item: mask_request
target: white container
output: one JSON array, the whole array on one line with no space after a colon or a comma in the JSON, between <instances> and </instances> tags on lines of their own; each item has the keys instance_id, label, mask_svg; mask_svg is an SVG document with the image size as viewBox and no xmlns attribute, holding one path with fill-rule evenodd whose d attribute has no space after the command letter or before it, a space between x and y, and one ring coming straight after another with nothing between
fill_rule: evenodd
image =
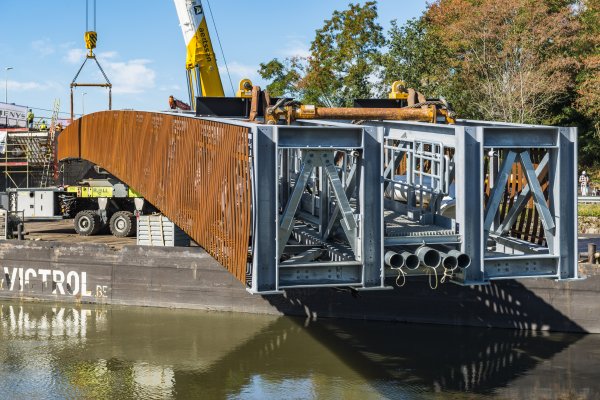
<instances>
[{"instance_id":1,"label":"white container","mask_svg":"<svg viewBox=\"0 0 600 400\"><path fill-rule=\"evenodd\" d=\"M143 215L138 217L137 224L137 244L141 246L181 247L188 247L190 244L190 237L166 217L163 215Z\"/></svg>"},{"instance_id":2,"label":"white container","mask_svg":"<svg viewBox=\"0 0 600 400\"><path fill-rule=\"evenodd\" d=\"M52 189L18 189L14 191L16 200L10 206L12 211L23 212L24 218L51 218L57 216L57 191Z\"/></svg>"}]
</instances>

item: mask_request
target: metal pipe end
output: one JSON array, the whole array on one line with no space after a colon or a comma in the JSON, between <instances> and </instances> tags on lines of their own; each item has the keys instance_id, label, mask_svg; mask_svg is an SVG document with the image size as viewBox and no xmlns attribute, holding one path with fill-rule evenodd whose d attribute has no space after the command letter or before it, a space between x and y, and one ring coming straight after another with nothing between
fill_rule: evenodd
<instances>
[{"instance_id":1,"label":"metal pipe end","mask_svg":"<svg viewBox=\"0 0 600 400\"><path fill-rule=\"evenodd\" d=\"M451 271L455 270L458 266L458 258L451 255L444 255L442 259L441 265L447 270Z\"/></svg>"},{"instance_id":2,"label":"metal pipe end","mask_svg":"<svg viewBox=\"0 0 600 400\"><path fill-rule=\"evenodd\" d=\"M426 267L435 268L439 267L441 261L441 257L440 252L429 247L424 246L419 248L416 253L421 263Z\"/></svg>"},{"instance_id":3,"label":"metal pipe end","mask_svg":"<svg viewBox=\"0 0 600 400\"><path fill-rule=\"evenodd\" d=\"M468 268L471 264L471 257L467 254L461 252L457 250L453 250L448 253L448 254L452 256L457 257L456 258L458 262L458 268L463 269Z\"/></svg>"},{"instance_id":4,"label":"metal pipe end","mask_svg":"<svg viewBox=\"0 0 600 400\"><path fill-rule=\"evenodd\" d=\"M393 251L387 251L384 256L385 264L392 268L401 268L405 265L405 260L403 256Z\"/></svg>"},{"instance_id":5,"label":"metal pipe end","mask_svg":"<svg viewBox=\"0 0 600 400\"><path fill-rule=\"evenodd\" d=\"M410 270L415 270L419 267L420 261L418 256L414 254L408 252L404 252L400 254L403 256L405 263L405 267Z\"/></svg>"},{"instance_id":6,"label":"metal pipe end","mask_svg":"<svg viewBox=\"0 0 600 400\"><path fill-rule=\"evenodd\" d=\"M471 258L468 254L462 253L457 257L458 263L458 267L462 269L464 269L470 266L471 264Z\"/></svg>"}]
</instances>

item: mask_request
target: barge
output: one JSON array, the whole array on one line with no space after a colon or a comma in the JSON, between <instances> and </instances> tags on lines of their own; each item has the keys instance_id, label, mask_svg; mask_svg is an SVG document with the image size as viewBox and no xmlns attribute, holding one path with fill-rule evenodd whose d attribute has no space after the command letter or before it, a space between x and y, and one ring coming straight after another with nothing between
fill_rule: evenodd
<instances>
[{"instance_id":1,"label":"barge","mask_svg":"<svg viewBox=\"0 0 600 400\"><path fill-rule=\"evenodd\" d=\"M0 266L3 272L0 281L0 298L18 301L32 301L127 305L194 309L262 314L303 316L311 320L321 318L341 318L535 330L600 333L600 315L598 301L600 290L600 268L595 265L579 265L585 280L561 282L544 279L524 279L495 281L487 285L461 286L450 283L440 284L434 291L425 277L414 277L402 287L395 286L394 279L387 279L386 284L393 289L381 291L356 291L349 288L314 288L288 289L283 296L249 294L248 289L200 247L147 247L134 245L135 240L116 242L114 237L106 236L107 243L76 243L66 230L47 228L44 234L57 241L30 240L22 241L0 241ZM40 232L31 235L39 239Z\"/></svg>"}]
</instances>

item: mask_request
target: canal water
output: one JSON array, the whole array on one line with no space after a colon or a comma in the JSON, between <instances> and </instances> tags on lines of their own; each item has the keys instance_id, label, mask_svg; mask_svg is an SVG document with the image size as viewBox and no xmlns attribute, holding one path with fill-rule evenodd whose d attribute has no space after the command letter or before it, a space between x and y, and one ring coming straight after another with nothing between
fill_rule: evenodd
<instances>
[{"instance_id":1,"label":"canal water","mask_svg":"<svg viewBox=\"0 0 600 400\"><path fill-rule=\"evenodd\" d=\"M13 399L301 399L473 399L477 398L570 399L600 399L600 335L585 335L448 327L324 319L316 321L293 318L167 309L78 306L0 302L0 398Z\"/></svg>"}]
</instances>

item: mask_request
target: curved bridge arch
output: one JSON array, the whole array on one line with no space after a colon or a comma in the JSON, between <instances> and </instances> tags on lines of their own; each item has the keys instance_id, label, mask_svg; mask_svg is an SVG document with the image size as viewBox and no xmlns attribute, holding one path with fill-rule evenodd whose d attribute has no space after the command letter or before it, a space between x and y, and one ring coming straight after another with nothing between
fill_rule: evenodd
<instances>
[{"instance_id":1,"label":"curved bridge arch","mask_svg":"<svg viewBox=\"0 0 600 400\"><path fill-rule=\"evenodd\" d=\"M135 190L177 225L242 282L246 282L246 269L251 228L251 179L249 133L248 128L189 117L160 113L133 111L105 111L87 115L75 121L57 137L57 159L85 159L105 169Z\"/></svg>"}]
</instances>

